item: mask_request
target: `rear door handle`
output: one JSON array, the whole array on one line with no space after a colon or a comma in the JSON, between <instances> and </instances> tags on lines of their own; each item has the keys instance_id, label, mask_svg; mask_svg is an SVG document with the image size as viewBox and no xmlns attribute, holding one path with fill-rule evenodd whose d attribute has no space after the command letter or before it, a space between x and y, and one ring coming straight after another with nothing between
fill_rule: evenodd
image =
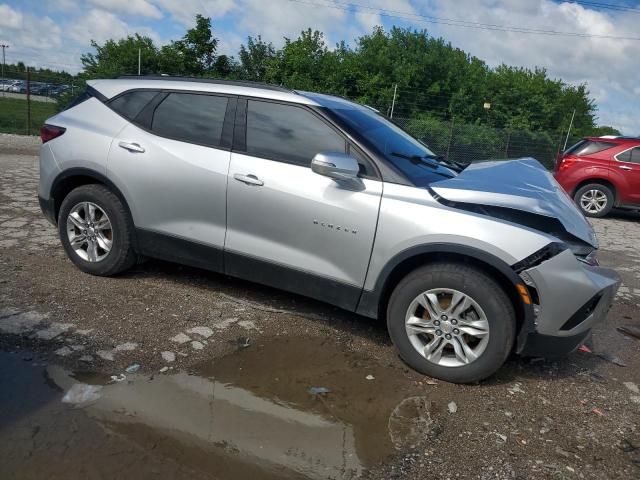
<instances>
[{"instance_id":1,"label":"rear door handle","mask_svg":"<svg viewBox=\"0 0 640 480\"><path fill-rule=\"evenodd\" d=\"M263 186L264 182L256 177L255 175L249 174L248 175L240 174L236 173L235 175L234 173L234 179L249 185L259 186Z\"/></svg>"},{"instance_id":2,"label":"rear door handle","mask_svg":"<svg viewBox=\"0 0 640 480\"><path fill-rule=\"evenodd\" d=\"M136 143L132 143L128 142L120 141L119 144L120 147L127 150L131 152L141 153L145 153L145 149L138 144Z\"/></svg>"},{"instance_id":3,"label":"rear door handle","mask_svg":"<svg viewBox=\"0 0 640 480\"><path fill-rule=\"evenodd\" d=\"M619 166L620 169L627 170L632 170L632 167L621 165L623 166Z\"/></svg>"}]
</instances>

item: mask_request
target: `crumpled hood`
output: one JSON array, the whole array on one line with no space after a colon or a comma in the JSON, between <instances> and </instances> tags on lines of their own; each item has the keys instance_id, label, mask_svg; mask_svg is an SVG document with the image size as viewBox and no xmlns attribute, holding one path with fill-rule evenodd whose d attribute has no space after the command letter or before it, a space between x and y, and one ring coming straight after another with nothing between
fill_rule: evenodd
<instances>
[{"instance_id":1,"label":"crumpled hood","mask_svg":"<svg viewBox=\"0 0 640 480\"><path fill-rule=\"evenodd\" d=\"M510 208L558 219L569 233L594 247L598 246L596 237L592 227L571 199L548 171L533 157L508 161L490 161L471 164L456 177L432 183L431 190L444 199L453 202Z\"/></svg>"}]
</instances>

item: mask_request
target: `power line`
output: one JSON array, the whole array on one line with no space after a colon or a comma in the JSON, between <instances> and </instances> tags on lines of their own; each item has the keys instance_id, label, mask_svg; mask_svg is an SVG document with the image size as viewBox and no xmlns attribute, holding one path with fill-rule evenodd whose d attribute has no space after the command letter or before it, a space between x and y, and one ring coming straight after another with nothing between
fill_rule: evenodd
<instances>
[{"instance_id":1,"label":"power line","mask_svg":"<svg viewBox=\"0 0 640 480\"><path fill-rule=\"evenodd\" d=\"M384 17L395 18L414 21L420 23L426 23L484 30L538 35L557 36L562 36L582 38L593 38L634 41L640 41L640 37L631 37L611 35L594 34L537 29L524 27L474 22L456 19L445 18L400 11L383 9L358 4L335 1L327 1L323 3L319 1L307 0L289 0L287 1L303 4L337 9L350 12L354 10L366 13L376 14Z\"/></svg>"}]
</instances>

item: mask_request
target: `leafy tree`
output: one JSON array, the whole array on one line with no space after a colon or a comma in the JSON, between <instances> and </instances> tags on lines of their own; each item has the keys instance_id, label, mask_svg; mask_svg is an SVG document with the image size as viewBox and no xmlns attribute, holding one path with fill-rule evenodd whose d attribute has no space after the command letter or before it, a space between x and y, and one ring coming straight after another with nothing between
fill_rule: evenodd
<instances>
[{"instance_id":1,"label":"leafy tree","mask_svg":"<svg viewBox=\"0 0 640 480\"><path fill-rule=\"evenodd\" d=\"M170 68L166 60L170 60L175 61L171 70L179 69L183 75L203 75L212 71L216 61L216 54L218 43L218 39L214 37L211 28L211 19L197 13L195 27L188 30L182 39L173 42L161 50L162 55L168 56L162 64L163 68Z\"/></svg>"},{"instance_id":2,"label":"leafy tree","mask_svg":"<svg viewBox=\"0 0 640 480\"><path fill-rule=\"evenodd\" d=\"M276 51L272 43L268 42L264 42L260 35L256 38L249 36L247 40L247 45L241 45L238 57L240 61L239 70L239 74L243 80L264 82L271 62L273 62L276 56Z\"/></svg>"},{"instance_id":3,"label":"leafy tree","mask_svg":"<svg viewBox=\"0 0 640 480\"><path fill-rule=\"evenodd\" d=\"M82 78L112 78L127 74L134 75L138 73L138 52L141 52L141 75L156 73L158 69L159 53L151 38L136 34L117 41L109 40L102 45L92 40L91 44L96 53L89 53L81 55L81 62L84 68Z\"/></svg>"}]
</instances>

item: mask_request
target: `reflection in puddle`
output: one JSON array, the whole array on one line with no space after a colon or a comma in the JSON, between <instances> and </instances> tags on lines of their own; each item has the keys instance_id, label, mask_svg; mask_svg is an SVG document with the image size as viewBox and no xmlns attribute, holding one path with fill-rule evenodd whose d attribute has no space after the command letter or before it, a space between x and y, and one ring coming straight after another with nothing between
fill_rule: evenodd
<instances>
[{"instance_id":1,"label":"reflection in puddle","mask_svg":"<svg viewBox=\"0 0 640 480\"><path fill-rule=\"evenodd\" d=\"M132 374L123 382L104 385L98 392L99 398L77 405L91 418L145 451L151 450L178 463L188 462L190 468L222 478L324 478L347 479L360 477L367 468L385 460L406 442L414 443L420 436L437 431L437 424L432 420L433 405L422 397L411 397L405 401L407 380L401 370L373 365L360 356L343 352L333 345L303 338L272 339L266 345L254 345L211 363L200 365L194 371L151 377ZM67 391L80 380L86 383L102 383L103 377L83 374L73 377L57 366L47 369L48 378L62 390ZM323 395L311 395L308 390L312 386L328 388L330 392ZM366 380L367 375L373 375L376 380Z\"/></svg>"}]
</instances>

